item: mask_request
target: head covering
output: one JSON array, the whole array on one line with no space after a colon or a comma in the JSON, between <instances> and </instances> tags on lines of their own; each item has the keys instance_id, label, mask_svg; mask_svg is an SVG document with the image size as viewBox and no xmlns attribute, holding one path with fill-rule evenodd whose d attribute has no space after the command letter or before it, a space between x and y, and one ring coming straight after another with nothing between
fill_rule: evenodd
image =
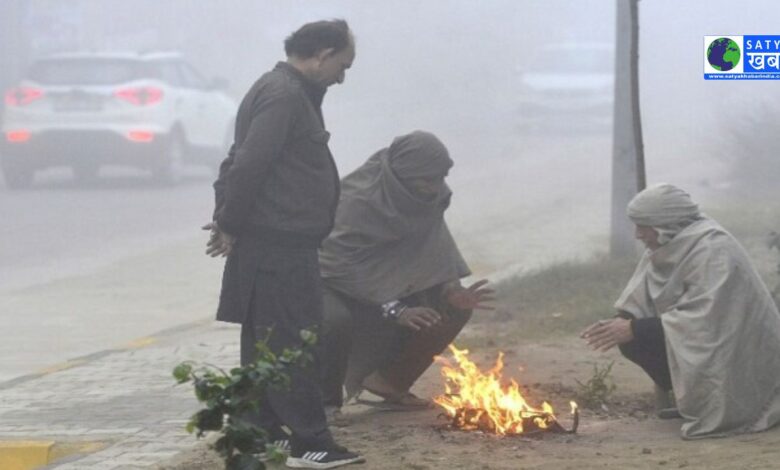
<instances>
[{"instance_id":1,"label":"head covering","mask_svg":"<svg viewBox=\"0 0 780 470\"><path fill-rule=\"evenodd\" d=\"M444 176L453 164L445 146L431 133L416 131L396 138L390 146L377 152L360 167L342 180L341 196L333 230L320 249L321 274L327 285L354 298L371 303L385 303L467 275L469 271L450 233L443 216L451 197L451 191L444 182L435 198L425 199L415 195L404 186L401 179Z\"/></svg>"},{"instance_id":2,"label":"head covering","mask_svg":"<svg viewBox=\"0 0 780 470\"><path fill-rule=\"evenodd\" d=\"M701 215L697 204L693 202L689 194L676 186L666 183L661 183L651 186L637 194L628 204L627 213L629 218L637 225L653 227L659 234L658 242L662 245L667 243L684 228L694 221L699 220Z\"/></svg>"},{"instance_id":3,"label":"head covering","mask_svg":"<svg viewBox=\"0 0 780 470\"><path fill-rule=\"evenodd\" d=\"M388 150L388 158L390 166L397 177L403 180L417 178L425 178L445 176L453 163L445 146L435 135L423 131L417 131L395 138Z\"/></svg>"}]
</instances>

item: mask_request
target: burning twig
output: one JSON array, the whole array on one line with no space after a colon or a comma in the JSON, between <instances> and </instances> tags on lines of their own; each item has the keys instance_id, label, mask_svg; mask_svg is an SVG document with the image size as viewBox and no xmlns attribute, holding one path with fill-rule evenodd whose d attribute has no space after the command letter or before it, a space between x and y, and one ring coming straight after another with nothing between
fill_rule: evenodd
<instances>
[{"instance_id":1,"label":"burning twig","mask_svg":"<svg viewBox=\"0 0 780 470\"><path fill-rule=\"evenodd\" d=\"M570 429L564 428L553 414L543 412L522 417L522 425L520 426L523 430L522 434L527 435L534 434L540 432L549 432L567 434L573 434L577 432L579 421L579 409L575 403L571 401L572 409L572 425ZM447 427L460 430L475 430L487 433L497 434L496 430L489 419L489 415L485 410L477 409L462 409L457 411L454 416L449 416L443 413L438 416L449 420Z\"/></svg>"},{"instance_id":2,"label":"burning twig","mask_svg":"<svg viewBox=\"0 0 780 470\"><path fill-rule=\"evenodd\" d=\"M455 429L479 431L501 435L527 434L548 431L558 433L575 433L579 423L579 412L576 403L570 402L573 418L572 428L567 430L556 419L552 406L545 401L540 409L530 406L522 395L518 384L513 379L507 387L501 386L501 371L503 367L503 354L499 353L495 366L486 373L481 372L475 364L469 360L467 350L459 350L451 344L450 349L453 353L458 367L453 367L446 359L436 358L445 365L441 371L446 380L446 393L433 400L445 409L445 415L449 420L448 426Z\"/></svg>"}]
</instances>

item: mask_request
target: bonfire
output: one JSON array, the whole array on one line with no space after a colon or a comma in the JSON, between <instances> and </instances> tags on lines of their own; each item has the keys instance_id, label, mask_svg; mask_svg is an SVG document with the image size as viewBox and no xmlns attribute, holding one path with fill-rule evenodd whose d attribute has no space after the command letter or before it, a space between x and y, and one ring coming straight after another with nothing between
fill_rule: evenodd
<instances>
[{"instance_id":1,"label":"bonfire","mask_svg":"<svg viewBox=\"0 0 780 470\"><path fill-rule=\"evenodd\" d=\"M480 431L502 436L534 433L544 431L576 433L579 415L576 403L570 402L573 424L572 430L566 430L558 423L552 406L546 401L538 408L530 405L522 394L520 385L512 378L507 385L502 385L503 352L499 352L495 365L486 372L482 372L468 357L469 351L450 345L455 364L443 357L435 358L442 366L442 374L445 379L445 394L434 398L434 402L443 408L447 417L451 428L470 431Z\"/></svg>"}]
</instances>

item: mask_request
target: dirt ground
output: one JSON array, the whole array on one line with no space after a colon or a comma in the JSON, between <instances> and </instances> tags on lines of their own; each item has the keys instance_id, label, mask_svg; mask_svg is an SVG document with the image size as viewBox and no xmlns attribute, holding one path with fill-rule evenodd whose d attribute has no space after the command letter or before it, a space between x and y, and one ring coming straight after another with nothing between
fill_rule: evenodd
<instances>
[{"instance_id":1,"label":"dirt ground","mask_svg":"<svg viewBox=\"0 0 780 470\"><path fill-rule=\"evenodd\" d=\"M780 429L753 435L683 442L679 436L680 420L660 420L654 417L654 399L651 382L638 369L620 358L618 352L592 353L575 337L533 343L486 345L470 355L483 369L493 364L497 350L505 350L505 376L511 376L528 389L528 400L535 405L546 399L553 404L563 425L568 428L571 424L567 403L574 396L577 385L575 378L585 382L592 373L594 363L602 366L616 360L611 375L618 386L606 411L583 410L577 434L549 434L532 437L501 437L441 429L445 421L437 409L418 412L398 412L378 411L362 405L348 405L343 410L352 422L349 426L332 428L339 442L363 454L368 461L359 468L383 470L398 469L430 470L437 469L666 469L780 469ZM222 468L217 456L203 442L196 451L162 467L166 470L201 470ZM413 388L419 395L431 397L443 392L443 384L438 366L433 366ZM462 336L483 335L485 328L494 328L501 325L479 323L465 331ZM286 468L280 464L271 464L268 468Z\"/></svg>"},{"instance_id":2,"label":"dirt ground","mask_svg":"<svg viewBox=\"0 0 780 470\"><path fill-rule=\"evenodd\" d=\"M496 312L478 312L456 340L455 345L472 349L470 356L484 371L492 366L499 351L505 352L504 378L513 378L527 390L526 399L537 407L544 399L552 403L563 426L568 428L571 424L568 402L576 397L579 382L585 382L593 376L594 365L602 368L615 361L610 376L617 386L605 409L582 409L578 433L499 437L479 433L445 430L440 408L417 412L387 412L352 403L342 410L352 420L349 426L332 428L337 441L366 456L367 462L358 468L382 470L408 469L417 470L462 469L466 470L527 469L583 470L592 469L698 469L717 470L780 469L780 427L763 433L725 438L685 441L678 437L682 420L660 420L656 417L652 382L640 369L622 358L617 350L594 353L572 332L580 328L571 316L608 309L632 267L607 264L598 269L589 265L586 276L580 270L565 267L533 281L526 279L518 283L509 280L506 289L500 289ZM224 468L221 461L203 442L193 451L161 466L160 470L216 470ZM757 237L742 236L762 272L771 282L776 283L776 258ZM433 397L445 392L439 365L435 363L415 385L413 391L421 396ZM556 302L549 301L559 296L543 295L543 291L571 292ZM734 222L736 227L757 225L754 220ZM613 283L619 281L608 289L595 289L596 285ZM281 464L269 464L270 469L286 468ZM767 233L766 227L759 227L754 233ZM573 295L579 288L588 295Z\"/></svg>"}]
</instances>

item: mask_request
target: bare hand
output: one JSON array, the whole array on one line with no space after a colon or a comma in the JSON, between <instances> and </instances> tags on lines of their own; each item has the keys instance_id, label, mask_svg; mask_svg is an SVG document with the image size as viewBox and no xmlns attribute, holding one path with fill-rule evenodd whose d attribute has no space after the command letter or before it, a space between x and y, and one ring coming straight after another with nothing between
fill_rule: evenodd
<instances>
[{"instance_id":1,"label":"bare hand","mask_svg":"<svg viewBox=\"0 0 780 470\"><path fill-rule=\"evenodd\" d=\"M617 345L628 343L634 339L633 333L631 327L631 320L620 318L616 318L608 320L601 320L593 324L580 333L580 337L586 340L588 345L598 351L606 351Z\"/></svg>"},{"instance_id":2,"label":"bare hand","mask_svg":"<svg viewBox=\"0 0 780 470\"><path fill-rule=\"evenodd\" d=\"M436 311L430 308L424 307L408 307L402 311L397 320L398 324L416 331L420 331L422 329L431 327L438 324L442 321L441 315Z\"/></svg>"},{"instance_id":3,"label":"bare hand","mask_svg":"<svg viewBox=\"0 0 780 470\"><path fill-rule=\"evenodd\" d=\"M236 238L222 231L216 222L210 222L202 227L203 230L210 230L210 237L207 246L206 254L212 257L223 256L227 256L231 251Z\"/></svg>"},{"instance_id":4,"label":"bare hand","mask_svg":"<svg viewBox=\"0 0 780 470\"><path fill-rule=\"evenodd\" d=\"M494 300L494 290L483 287L489 282L485 278L476 282L467 288L457 285L450 288L446 293L446 299L449 304L457 309L466 310L494 310L494 307L487 305L483 305L484 302L490 302Z\"/></svg>"}]
</instances>

